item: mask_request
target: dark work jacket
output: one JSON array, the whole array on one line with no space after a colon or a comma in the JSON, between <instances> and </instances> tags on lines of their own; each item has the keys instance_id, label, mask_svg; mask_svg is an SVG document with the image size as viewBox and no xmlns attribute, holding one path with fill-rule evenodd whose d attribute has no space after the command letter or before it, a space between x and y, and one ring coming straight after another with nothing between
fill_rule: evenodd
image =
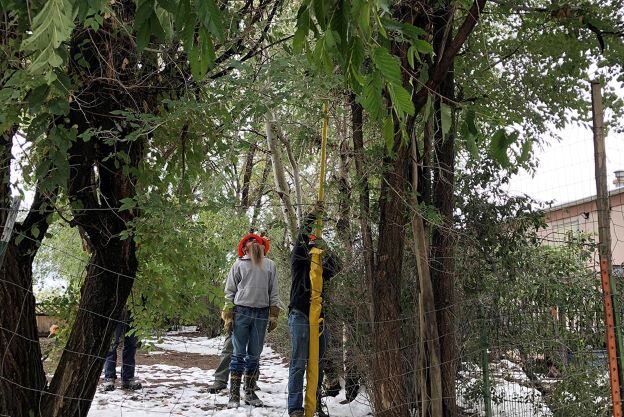
<instances>
[{"instance_id":1,"label":"dark work jacket","mask_svg":"<svg viewBox=\"0 0 624 417\"><path fill-rule=\"evenodd\" d=\"M310 274L311 258L309 243L309 239L307 235L300 233L291 254L291 276L292 280L291 285L289 311L295 308L309 317L311 292ZM327 280L328 282L339 270L339 262L335 255L326 250L323 254L323 299Z\"/></svg>"}]
</instances>

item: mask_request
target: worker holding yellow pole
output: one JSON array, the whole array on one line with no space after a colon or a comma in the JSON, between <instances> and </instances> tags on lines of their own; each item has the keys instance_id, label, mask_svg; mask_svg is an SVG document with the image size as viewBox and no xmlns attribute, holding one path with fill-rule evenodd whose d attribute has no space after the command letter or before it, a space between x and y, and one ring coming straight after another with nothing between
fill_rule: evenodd
<instances>
[{"instance_id":1,"label":"worker holding yellow pole","mask_svg":"<svg viewBox=\"0 0 624 417\"><path fill-rule=\"evenodd\" d=\"M309 280L312 273L323 283L332 278L339 271L339 262L335 256L327 253L313 231L314 224L322 214L320 204L306 216L301 225L297 239L291 255L291 272L292 278L288 321L291 338L291 354L288 387L288 411L290 417L304 417L304 376L307 376L306 401L306 415L313 415L315 411L321 416L325 415L320 407L320 387L323 377L322 360L329 335L323 323L322 301L322 290L315 289L319 282L313 283ZM314 260L317 256L316 251L324 252L320 263ZM312 338L316 340L317 352L310 348ZM315 314L318 320L317 324L312 323ZM316 303L311 301L313 297L317 297Z\"/></svg>"},{"instance_id":2,"label":"worker holding yellow pole","mask_svg":"<svg viewBox=\"0 0 624 417\"><path fill-rule=\"evenodd\" d=\"M321 417L327 416L321 408L320 397L320 385L323 378L322 359L327 345L328 333L323 323L322 305L324 281L331 279L338 270L336 258L327 253L321 242L322 223L328 118L326 105L322 132L321 163L319 181L319 193L316 206L303 220L291 256L291 271L292 279L289 312L289 325L292 346L288 387L288 411L290 417L312 417L315 412ZM306 376L305 408L303 384L304 372Z\"/></svg>"}]
</instances>

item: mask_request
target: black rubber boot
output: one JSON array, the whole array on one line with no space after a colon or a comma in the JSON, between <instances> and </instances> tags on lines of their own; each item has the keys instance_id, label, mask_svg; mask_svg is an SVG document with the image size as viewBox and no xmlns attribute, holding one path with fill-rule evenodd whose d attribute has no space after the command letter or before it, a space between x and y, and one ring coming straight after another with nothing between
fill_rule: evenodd
<instances>
[{"instance_id":1,"label":"black rubber boot","mask_svg":"<svg viewBox=\"0 0 624 417\"><path fill-rule=\"evenodd\" d=\"M241 375L240 373L232 372L230 374L230 394L228 404L228 408L238 408L240 405L240 399Z\"/></svg>"},{"instance_id":2,"label":"black rubber boot","mask_svg":"<svg viewBox=\"0 0 624 417\"><path fill-rule=\"evenodd\" d=\"M255 407L262 407L263 403L258 397L255 393L254 389L255 381L255 374L250 374L246 373L244 379L245 403L251 405Z\"/></svg>"}]
</instances>

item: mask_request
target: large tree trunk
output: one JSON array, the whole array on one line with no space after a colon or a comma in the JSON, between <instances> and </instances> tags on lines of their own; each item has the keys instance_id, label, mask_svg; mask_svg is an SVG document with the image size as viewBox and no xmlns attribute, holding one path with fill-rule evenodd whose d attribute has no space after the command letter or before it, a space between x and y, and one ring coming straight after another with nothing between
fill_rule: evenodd
<instances>
[{"instance_id":1,"label":"large tree trunk","mask_svg":"<svg viewBox=\"0 0 624 417\"><path fill-rule=\"evenodd\" d=\"M0 271L0 303L3 307L0 316L0 349L2 353L0 387L0 415L9 415L13 417L29 417L36 414L41 392L45 389L46 379L42 364L35 314L35 301L32 289L32 263L42 238L49 226L45 220L50 208L49 203L41 191L37 189L31 210L23 223L15 226L14 232L8 243ZM3 180L0 186L1 222L5 226L11 205L10 174L12 140L17 131L17 126L2 133L0 153ZM31 231L33 225L37 225L39 232L34 236Z\"/></svg>"},{"instance_id":2,"label":"large tree trunk","mask_svg":"<svg viewBox=\"0 0 624 417\"><path fill-rule=\"evenodd\" d=\"M405 191L409 169L409 158L408 147L401 145L400 132L395 136L394 157L384 157L384 166L387 170L383 173L380 200L379 241L371 295L374 316L373 343L375 358L372 365L373 383L373 406L376 416L408 416L408 404L406 400L406 374L401 356L401 281L406 222L405 209Z\"/></svg>"},{"instance_id":3,"label":"large tree trunk","mask_svg":"<svg viewBox=\"0 0 624 417\"><path fill-rule=\"evenodd\" d=\"M89 72L85 73L84 68L72 58L69 67L70 74L77 78L82 78L84 88L75 94L82 99L70 103L69 125L76 126L78 134L92 134L90 141L74 140L69 150L69 175L67 193L73 213L73 225L79 228L87 243L90 256L83 285L77 315L44 402L45 417L85 417L89 410L101 373L112 336L133 285L137 270L136 247L133 239L122 236L130 222L136 218L136 210L119 210L123 200L136 197L136 179L134 175L143 157L143 138L128 139L133 128L126 120L115 113L120 110L143 112L156 108L156 90L148 86L128 91L118 85L140 85L139 78L153 70L149 56L144 55L140 66L134 40L124 31L112 26L120 24L114 20L105 20L105 25L98 31L80 28L75 31L71 42L70 57L82 57L89 65ZM132 21L134 14L134 2L127 0L115 4L117 17L127 23ZM82 106L81 102L89 102L89 107ZM93 79L93 74L103 75Z\"/></svg>"}]
</instances>

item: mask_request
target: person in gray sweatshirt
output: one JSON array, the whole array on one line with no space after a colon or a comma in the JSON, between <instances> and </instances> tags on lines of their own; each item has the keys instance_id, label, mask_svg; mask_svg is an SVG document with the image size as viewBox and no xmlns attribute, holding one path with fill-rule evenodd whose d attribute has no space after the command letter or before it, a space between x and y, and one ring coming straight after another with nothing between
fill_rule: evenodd
<instances>
[{"instance_id":1,"label":"person in gray sweatshirt","mask_svg":"<svg viewBox=\"0 0 624 417\"><path fill-rule=\"evenodd\" d=\"M269 240L254 234L247 234L240 242L238 248L238 257L228 275L225 287L226 304L221 314L227 331L232 331L233 352L230 367L230 395L228 407L233 408L240 406L240 390L241 382L244 373L245 403L255 406L263 406L262 401L258 398L253 389L255 376L258 372L260 355L262 351L267 327L269 332L276 328L280 309L279 304L277 272L275 263L264 256L269 248Z\"/></svg>"}]
</instances>

